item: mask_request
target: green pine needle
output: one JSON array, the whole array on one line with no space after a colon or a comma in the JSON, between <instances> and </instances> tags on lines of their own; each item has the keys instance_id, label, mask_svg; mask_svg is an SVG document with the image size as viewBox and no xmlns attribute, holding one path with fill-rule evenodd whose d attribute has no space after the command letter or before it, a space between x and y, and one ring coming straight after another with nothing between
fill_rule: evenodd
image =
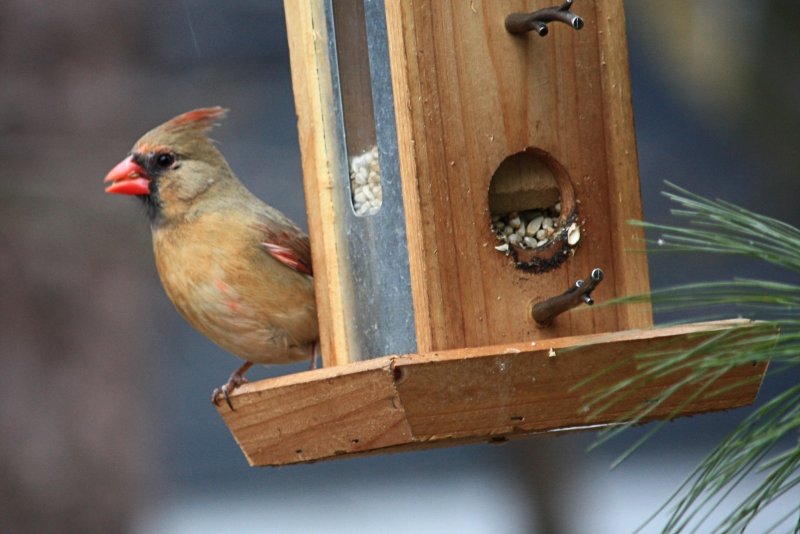
<instances>
[{"instance_id":1,"label":"green pine needle","mask_svg":"<svg viewBox=\"0 0 800 534\"><path fill-rule=\"evenodd\" d=\"M599 415L626 398L626 391L670 376L674 380L658 398L634 409L618 422L602 431L593 447L597 447L647 419L649 414L679 393L687 397L663 420L632 445L614 462L614 467L635 452L688 404L700 398L707 399L743 383L716 385L717 379L738 366L770 361L768 376L797 370L800 365L800 283L735 278L731 280L689 284L617 300L622 303L649 301L657 311L714 311L734 308L752 318L764 321L705 335L695 346L688 350L660 346L647 353L634 356L637 375L621 381L605 391L595 391L586 396L591 414ZM743 532L764 509L800 484L800 385L796 385L766 400L737 426L700 464L675 493L645 524L652 522L663 512L669 515L662 531ZM631 223L659 233L660 237L650 244L650 251L662 251L740 255L771 263L800 275L800 230L785 223L720 200L709 200L667 182L670 189L664 195L679 206L671 214L688 222L685 226L669 226L636 221ZM733 498L733 490L749 477L758 477L757 488L739 501L733 511L715 526L708 525L711 513ZM800 507L798 503L789 513L774 523L771 530L777 530L794 516L794 523L800 530ZM606 370L576 385L573 389L588 388Z\"/></svg>"}]
</instances>

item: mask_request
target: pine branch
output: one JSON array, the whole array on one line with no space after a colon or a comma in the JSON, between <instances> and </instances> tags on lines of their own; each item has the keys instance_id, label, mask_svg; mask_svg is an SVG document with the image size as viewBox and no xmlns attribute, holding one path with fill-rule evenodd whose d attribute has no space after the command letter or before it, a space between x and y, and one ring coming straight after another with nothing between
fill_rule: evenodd
<instances>
[{"instance_id":1,"label":"pine branch","mask_svg":"<svg viewBox=\"0 0 800 534\"><path fill-rule=\"evenodd\" d=\"M615 405L632 385L644 385L669 375L683 375L653 403L638 407L616 424L602 431L593 447L599 446L642 421L658 406L679 392L690 391L688 403L700 396L705 398L721 393L714 381L729 370L749 362L771 362L768 377L800 368L800 283L785 283L768 280L736 279L689 284L622 299L616 302L650 301L657 311L707 311L734 308L751 318L767 321L753 326L731 329L709 337L687 351L661 347L635 357L638 374L605 390L587 395L592 413L599 414ZM718 532L741 532L767 507L800 485L800 385L795 385L765 401L720 442L665 504L645 524L667 511L669 517L662 532L682 532L689 529ZM650 250L676 252L726 254L750 257L782 267L800 275L800 230L785 223L720 200L710 200L668 183L670 190L663 194L680 206L671 213L687 222L684 226L660 225L636 221L631 223L661 234ZM733 490L751 476L761 480L755 489L738 503L734 510L715 526L706 529L711 513L732 499ZM632 454L662 428L663 421L639 439L617 459L615 466ZM800 527L800 508L800 503L771 527L776 530L793 516ZM575 387L587 387L598 375ZM679 405L671 415L676 416L681 410Z\"/></svg>"}]
</instances>

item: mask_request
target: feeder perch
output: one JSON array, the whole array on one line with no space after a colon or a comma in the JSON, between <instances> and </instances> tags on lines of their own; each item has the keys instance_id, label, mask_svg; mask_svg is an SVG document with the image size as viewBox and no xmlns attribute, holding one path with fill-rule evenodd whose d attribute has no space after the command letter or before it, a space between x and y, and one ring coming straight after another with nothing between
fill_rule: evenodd
<instances>
[{"instance_id":1,"label":"feeder perch","mask_svg":"<svg viewBox=\"0 0 800 534\"><path fill-rule=\"evenodd\" d=\"M596 387L610 386L636 373L633 357L663 343L687 349L724 329L743 326L742 320L653 329L649 305L585 306L650 289L641 231L626 222L642 217L622 0L583 0L554 6L543 1L285 0L285 6L313 261L324 368L245 384L230 395L234 410L222 403L217 407L251 465L281 465L343 456L481 441L500 441L525 434L590 427L612 422L670 386L666 380L622 392L618 406L594 419L585 409L584 392L572 386L614 365ZM753 402L766 365L746 365L720 377L721 393L710 399L679 394L648 415L652 419L733 408Z\"/></svg>"}]
</instances>

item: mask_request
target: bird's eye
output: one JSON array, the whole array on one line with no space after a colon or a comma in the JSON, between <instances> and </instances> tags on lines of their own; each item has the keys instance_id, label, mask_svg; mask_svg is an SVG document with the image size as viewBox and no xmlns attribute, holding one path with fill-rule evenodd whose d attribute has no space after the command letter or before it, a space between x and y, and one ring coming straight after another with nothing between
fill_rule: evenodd
<instances>
[{"instance_id":1,"label":"bird's eye","mask_svg":"<svg viewBox=\"0 0 800 534\"><path fill-rule=\"evenodd\" d=\"M155 160L157 165L162 168L167 168L173 165L175 161L175 155L171 153L162 153L157 155Z\"/></svg>"}]
</instances>

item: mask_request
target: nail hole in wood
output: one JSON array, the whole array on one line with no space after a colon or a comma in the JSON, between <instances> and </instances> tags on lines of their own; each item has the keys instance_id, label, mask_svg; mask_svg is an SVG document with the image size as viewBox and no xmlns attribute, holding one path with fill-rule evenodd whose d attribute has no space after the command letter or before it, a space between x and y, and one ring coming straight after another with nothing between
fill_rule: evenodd
<instances>
[{"instance_id":1,"label":"nail hole in wood","mask_svg":"<svg viewBox=\"0 0 800 534\"><path fill-rule=\"evenodd\" d=\"M398 385L402 383L407 377L407 372L405 368L396 366L392 368L393 376L395 384Z\"/></svg>"}]
</instances>

